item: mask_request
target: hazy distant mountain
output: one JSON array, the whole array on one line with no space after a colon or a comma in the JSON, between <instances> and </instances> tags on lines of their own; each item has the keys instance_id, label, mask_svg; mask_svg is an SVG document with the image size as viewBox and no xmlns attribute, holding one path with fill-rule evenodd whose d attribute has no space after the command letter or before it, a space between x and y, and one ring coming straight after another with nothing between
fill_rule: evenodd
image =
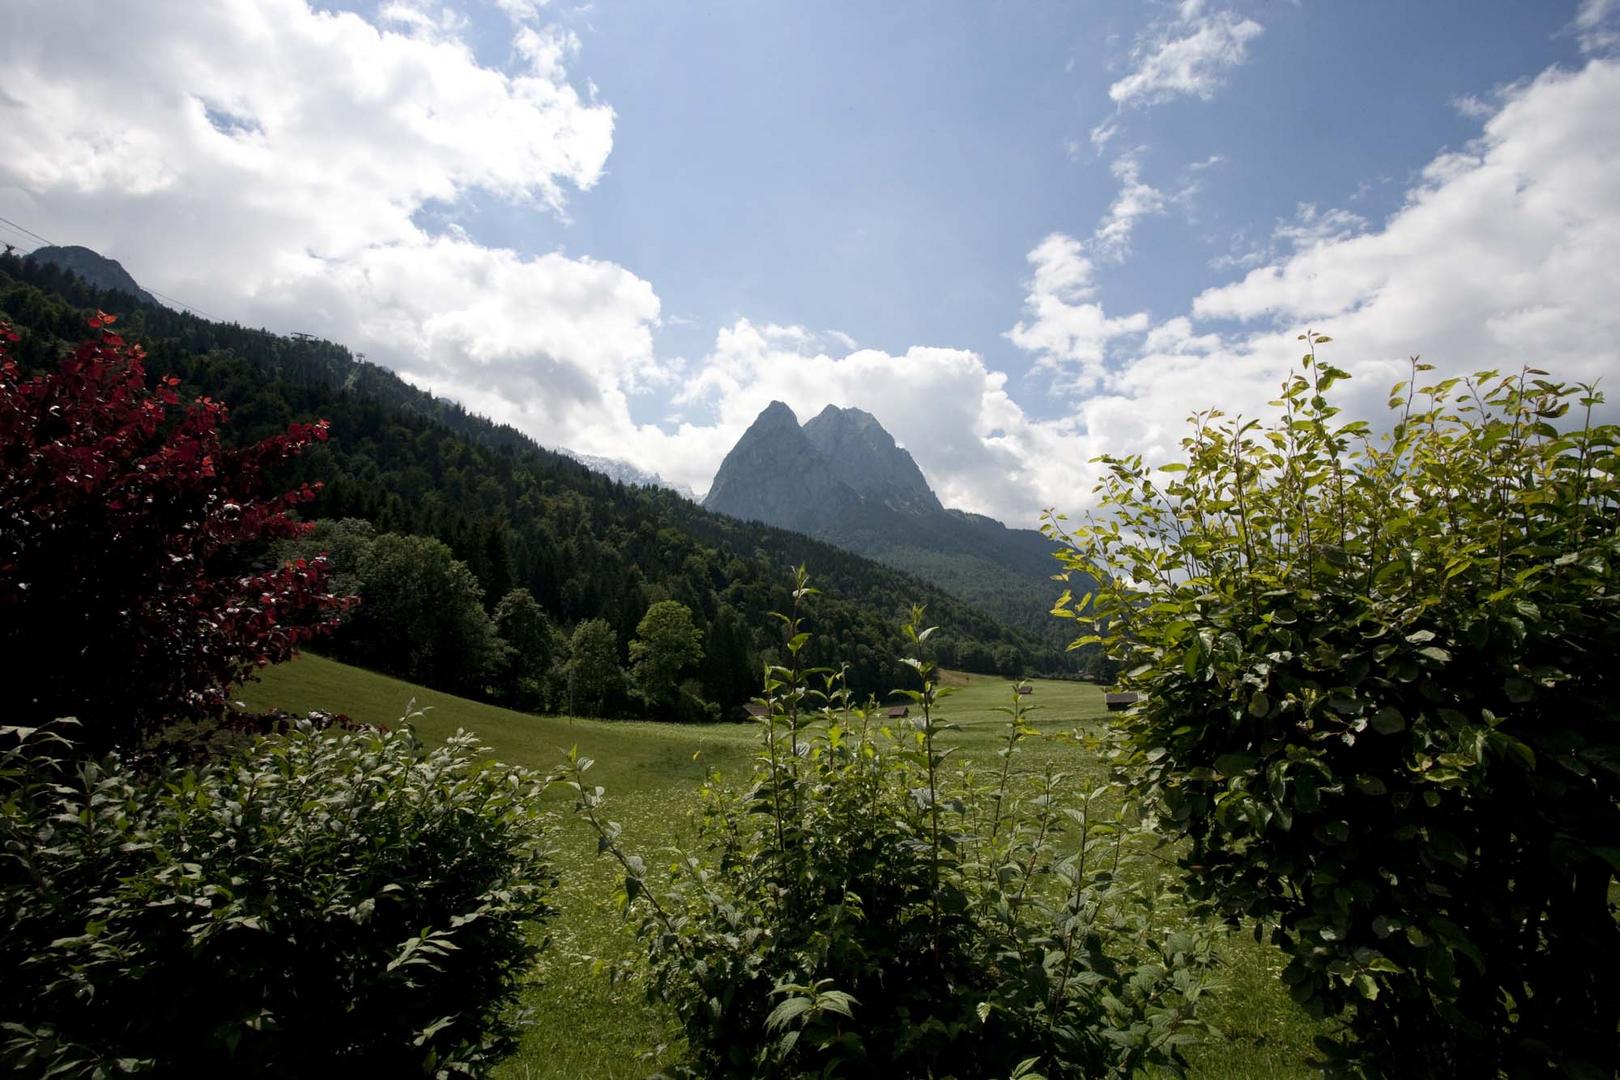
<instances>
[{"instance_id":1,"label":"hazy distant mountain","mask_svg":"<svg viewBox=\"0 0 1620 1080\"><path fill-rule=\"evenodd\" d=\"M1055 621L1048 612L1063 586L1050 578L1060 568L1052 556L1053 544L1034 529L1010 529L993 519L943 507L913 459L870 414L858 409L829 406L802 427L788 405L772 401L723 460L703 505L706 509L799 531L916 574L1013 625L1038 633L1048 644L1061 645L1074 636L1073 624Z\"/></svg>"},{"instance_id":2,"label":"hazy distant mountain","mask_svg":"<svg viewBox=\"0 0 1620 1080\"><path fill-rule=\"evenodd\" d=\"M70 246L42 246L25 257L27 261L46 263L74 273L87 283L99 289L120 291L132 295L142 303L157 306L159 302L141 287L119 262L101 255L88 247Z\"/></svg>"},{"instance_id":3,"label":"hazy distant mountain","mask_svg":"<svg viewBox=\"0 0 1620 1080\"><path fill-rule=\"evenodd\" d=\"M580 453L560 446L557 451L595 471L621 483L641 487L654 487L667 489L695 502L698 497L689 487L668 480L657 473L644 470L623 460Z\"/></svg>"}]
</instances>

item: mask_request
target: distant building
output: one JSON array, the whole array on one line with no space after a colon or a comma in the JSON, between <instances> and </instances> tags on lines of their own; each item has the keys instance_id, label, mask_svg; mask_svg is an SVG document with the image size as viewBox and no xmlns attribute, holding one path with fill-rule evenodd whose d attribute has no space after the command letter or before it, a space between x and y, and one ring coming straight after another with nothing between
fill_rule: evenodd
<instances>
[{"instance_id":1,"label":"distant building","mask_svg":"<svg viewBox=\"0 0 1620 1080\"><path fill-rule=\"evenodd\" d=\"M1138 703L1140 695L1134 692L1107 692L1105 696L1105 705L1109 711L1122 711Z\"/></svg>"},{"instance_id":2,"label":"distant building","mask_svg":"<svg viewBox=\"0 0 1620 1080\"><path fill-rule=\"evenodd\" d=\"M1034 693L1034 687L1027 685L1020 685L1017 689L1017 693L1020 695L1028 695Z\"/></svg>"},{"instance_id":3,"label":"distant building","mask_svg":"<svg viewBox=\"0 0 1620 1080\"><path fill-rule=\"evenodd\" d=\"M886 717L890 719L896 719L907 718L909 715L909 706L897 706L886 710Z\"/></svg>"}]
</instances>

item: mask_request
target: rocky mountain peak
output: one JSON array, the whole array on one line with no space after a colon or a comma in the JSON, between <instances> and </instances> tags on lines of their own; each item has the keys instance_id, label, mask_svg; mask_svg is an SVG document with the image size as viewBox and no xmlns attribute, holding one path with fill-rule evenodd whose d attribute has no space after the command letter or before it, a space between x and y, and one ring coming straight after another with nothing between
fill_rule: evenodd
<instances>
[{"instance_id":1,"label":"rocky mountain peak","mask_svg":"<svg viewBox=\"0 0 1620 1080\"><path fill-rule=\"evenodd\" d=\"M863 496L897 509L939 511L942 507L911 455L899 446L873 415L858 408L829 406L804 426L805 434L826 460L837 477Z\"/></svg>"},{"instance_id":2,"label":"rocky mountain peak","mask_svg":"<svg viewBox=\"0 0 1620 1080\"><path fill-rule=\"evenodd\" d=\"M158 307L158 301L143 289L120 263L88 248L74 245L60 246L38 247L26 257L28 261L51 264L75 274L89 284L99 289L120 291L130 294L143 303Z\"/></svg>"},{"instance_id":3,"label":"rocky mountain peak","mask_svg":"<svg viewBox=\"0 0 1620 1080\"><path fill-rule=\"evenodd\" d=\"M1055 595L1051 541L1034 530L1013 529L986 517L943 508L910 454L896 442L873 415L860 409L829 405L800 428L790 407L775 401L759 415L724 460L702 505L719 513L802 532L932 581L985 611L1027 629L1056 647L1067 646L1071 627L1058 625L1048 614Z\"/></svg>"},{"instance_id":4,"label":"rocky mountain peak","mask_svg":"<svg viewBox=\"0 0 1620 1080\"><path fill-rule=\"evenodd\" d=\"M838 479L798 423L797 417L786 404L774 400L763 410L724 459L702 506L736 517L765 522L806 532L827 515L847 513L860 503L860 495Z\"/></svg>"},{"instance_id":5,"label":"rocky mountain peak","mask_svg":"<svg viewBox=\"0 0 1620 1080\"><path fill-rule=\"evenodd\" d=\"M750 430L788 425L798 428L799 422L796 415L788 405L778 400L773 400L761 412L751 426Z\"/></svg>"}]
</instances>

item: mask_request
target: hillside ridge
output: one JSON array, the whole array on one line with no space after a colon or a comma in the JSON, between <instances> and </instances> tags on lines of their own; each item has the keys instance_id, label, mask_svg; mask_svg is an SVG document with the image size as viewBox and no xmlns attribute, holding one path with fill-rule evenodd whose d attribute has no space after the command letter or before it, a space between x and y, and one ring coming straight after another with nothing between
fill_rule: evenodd
<instances>
[{"instance_id":1,"label":"hillside ridge","mask_svg":"<svg viewBox=\"0 0 1620 1080\"><path fill-rule=\"evenodd\" d=\"M25 373L53 365L71 343L83 337L88 314L122 305L120 331L146 349L150 374L181 377L184 396L209 395L230 405L229 438L243 442L276 434L291 420L329 419L333 436L321 448L288 467L287 481L323 484L310 516L363 518L382 531L413 533L441 540L472 570L491 605L513 587L527 588L558 628L601 617L613 627L622 655L651 602L674 598L692 610L703 637L704 658L697 674L715 701L732 708L757 693L760 668L781 646L770 612L789 609L788 570L804 563L821 592L813 616L818 664L847 649L859 650L852 681L859 693L883 693L908 681L899 626L911 603L925 603L945 630L938 639L944 662L992 671L997 651L1044 671L1064 671L1063 655L917 577L796 532L711 513L670 490L623 485L513 429L441 400L333 343L220 323L164 307L133 306L53 265L0 255L0 314L22 334L12 353Z\"/></svg>"}]
</instances>

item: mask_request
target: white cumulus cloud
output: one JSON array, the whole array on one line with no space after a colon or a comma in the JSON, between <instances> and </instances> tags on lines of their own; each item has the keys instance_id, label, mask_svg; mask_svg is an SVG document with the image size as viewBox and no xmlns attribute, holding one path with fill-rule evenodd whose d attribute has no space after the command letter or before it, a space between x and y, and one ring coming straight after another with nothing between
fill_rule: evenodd
<instances>
[{"instance_id":1,"label":"white cumulus cloud","mask_svg":"<svg viewBox=\"0 0 1620 1080\"><path fill-rule=\"evenodd\" d=\"M1054 373L1060 386L1071 389L1092 389L1101 382L1110 347L1115 340L1147 330L1150 317L1145 313L1109 317L1096 299L1093 264L1079 239L1054 232L1029 253L1028 260L1034 268L1025 300L1026 319L1017 323L1006 335L1014 344L1037 355L1037 365Z\"/></svg>"},{"instance_id":2,"label":"white cumulus cloud","mask_svg":"<svg viewBox=\"0 0 1620 1080\"><path fill-rule=\"evenodd\" d=\"M1598 53L1610 50L1620 43L1620 0L1581 0L1572 24L1583 51L1589 53Z\"/></svg>"},{"instance_id":3,"label":"white cumulus cloud","mask_svg":"<svg viewBox=\"0 0 1620 1080\"><path fill-rule=\"evenodd\" d=\"M20 0L0 15L0 66L7 72L0 104L0 213L62 243L84 242L123 262L141 282L211 312L277 329L310 331L348 344L420 383L556 444L580 441L583 432L630 428L625 396L670 378L672 367L654 362L652 340L660 305L651 285L613 263L480 245L455 228L436 234L418 224L425 210L448 207L474 191L545 213L563 214L569 190L594 186L613 146L613 109L574 90L567 72L580 43L572 34L527 23L513 27L512 64L503 70L480 63L461 37L463 19L436 6L400 2L385 6L375 24L351 13L322 13L301 0L97 4L81 0Z\"/></svg>"},{"instance_id":4,"label":"white cumulus cloud","mask_svg":"<svg viewBox=\"0 0 1620 1080\"><path fill-rule=\"evenodd\" d=\"M1249 43L1263 32L1262 24L1228 10L1205 12L1202 0L1184 0L1173 19L1156 24L1138 41L1131 55L1131 71L1109 87L1109 96L1119 107L1160 104L1184 96L1194 96L1208 101L1225 82L1230 71L1246 62Z\"/></svg>"},{"instance_id":5,"label":"white cumulus cloud","mask_svg":"<svg viewBox=\"0 0 1620 1080\"><path fill-rule=\"evenodd\" d=\"M1133 152L1119 156L1111 165L1111 172L1120 185L1119 192L1092 236L1093 247L1101 254L1117 260L1129 253L1136 222L1141 218L1165 213L1166 197L1161 190L1145 182L1141 176L1140 152Z\"/></svg>"},{"instance_id":6,"label":"white cumulus cloud","mask_svg":"<svg viewBox=\"0 0 1620 1080\"><path fill-rule=\"evenodd\" d=\"M1078 434L1092 452L1141 453L1152 463L1172 459L1189 412L1210 407L1253 416L1261 412L1301 353L1298 332L1308 327L1331 333L1330 360L1353 374L1342 400L1350 414L1378 418L1389 386L1406 375L1411 354L1437 366L1436 377L1535 366L1565 381L1613 380L1620 372L1620 260L1620 186L1612 181L1620 166L1620 62L1594 59L1578 72L1553 69L1505 94L1476 141L1462 151L1440 153L1422 173L1400 209L1377 227L1347 213L1302 206L1295 221L1278 229L1278 254L1237 281L1202 291L1188 312L1155 325L1143 336L1101 342L1102 360L1087 356L1095 378L1074 401ZM1079 302L1093 294L1078 244L1053 238L1030 256L1066 268L1057 278ZM1012 339L1046 359L1063 348L1019 325ZM1031 296L1043 294L1039 274Z\"/></svg>"}]
</instances>

